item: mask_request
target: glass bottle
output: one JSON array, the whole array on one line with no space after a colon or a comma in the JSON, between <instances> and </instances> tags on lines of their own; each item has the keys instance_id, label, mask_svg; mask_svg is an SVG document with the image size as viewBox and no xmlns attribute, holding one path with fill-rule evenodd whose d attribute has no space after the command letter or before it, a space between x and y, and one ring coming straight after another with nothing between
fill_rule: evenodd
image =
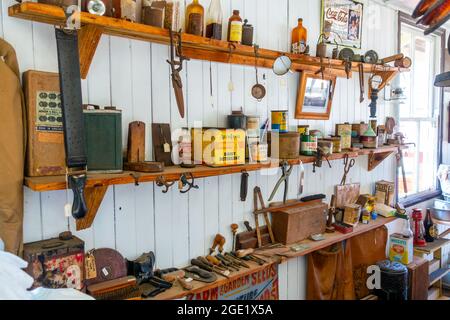
<instances>
[{"instance_id":1,"label":"glass bottle","mask_svg":"<svg viewBox=\"0 0 450 320\"><path fill-rule=\"evenodd\" d=\"M291 47L292 53L297 54L302 54L306 52L307 42L307 32L306 28L303 27L303 19L299 17L298 22L298 26L293 29L291 42L292 46Z\"/></svg>"},{"instance_id":2,"label":"glass bottle","mask_svg":"<svg viewBox=\"0 0 450 320\"><path fill-rule=\"evenodd\" d=\"M187 6L186 11L186 33L201 36L203 36L204 22L204 7L200 4L198 0L194 0L191 4Z\"/></svg>"},{"instance_id":3,"label":"glass bottle","mask_svg":"<svg viewBox=\"0 0 450 320\"><path fill-rule=\"evenodd\" d=\"M411 226L409 216L406 216L405 220L404 218L403 221L403 225L401 233L405 238L409 238L413 237L413 231L411 230Z\"/></svg>"},{"instance_id":4,"label":"glass bottle","mask_svg":"<svg viewBox=\"0 0 450 320\"><path fill-rule=\"evenodd\" d=\"M220 40L222 39L222 31L223 15L220 0L212 0L208 10L207 17L206 28L206 32L205 37Z\"/></svg>"},{"instance_id":5,"label":"glass bottle","mask_svg":"<svg viewBox=\"0 0 450 320\"><path fill-rule=\"evenodd\" d=\"M437 228L435 224L433 222L431 217L431 213L430 209L427 209L426 217L425 218L424 222L425 234L425 238L426 242L434 242L434 241L437 237Z\"/></svg>"},{"instance_id":6,"label":"glass bottle","mask_svg":"<svg viewBox=\"0 0 450 320\"><path fill-rule=\"evenodd\" d=\"M242 39L242 28L243 26L242 19L239 15L239 10L233 10L233 15L229 18L228 33L228 41L230 42L241 43Z\"/></svg>"}]
</instances>

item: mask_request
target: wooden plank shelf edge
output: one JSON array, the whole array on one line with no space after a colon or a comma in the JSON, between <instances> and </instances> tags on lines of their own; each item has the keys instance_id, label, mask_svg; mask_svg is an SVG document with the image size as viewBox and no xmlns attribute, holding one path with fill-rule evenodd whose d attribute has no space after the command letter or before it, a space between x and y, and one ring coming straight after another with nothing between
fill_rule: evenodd
<instances>
[{"instance_id":1,"label":"wooden plank shelf edge","mask_svg":"<svg viewBox=\"0 0 450 320\"><path fill-rule=\"evenodd\" d=\"M93 15L82 11L79 16L81 25L80 38L80 62L83 80L87 77L88 71L101 35L103 34L163 44L169 44L169 30L119 19L102 16ZM190 58L217 62L255 66L255 61L254 47L230 43L226 41L216 40L184 33L182 37L183 47L183 54ZM339 77L346 77L344 62L340 60L330 59L324 59L322 63L320 58L260 48L258 52L257 66L271 69L275 59L283 55L290 57L293 63L292 69L298 71L308 70L314 72L318 71L323 65L327 71L332 73ZM30 2L25 2L9 7L9 16L58 26L66 26L67 19L62 7ZM363 69L365 73L375 73L382 76L384 83L392 78L399 72L408 71L408 69L377 65L363 63ZM359 63L353 62L351 71L358 72Z\"/></svg>"},{"instance_id":2,"label":"wooden plank shelf edge","mask_svg":"<svg viewBox=\"0 0 450 320\"><path fill-rule=\"evenodd\" d=\"M164 177L168 181L178 181L182 174L192 173L195 179L202 178L239 173L246 171L247 172L279 167L280 161L272 159L269 163L255 163L238 166L220 167L210 167L202 165L192 169L182 168L178 166L166 167L164 171L159 173L148 173L130 172L126 171L119 174L88 174L87 188L123 184L154 182L160 177ZM66 181L65 176L48 176L44 177L25 177L24 184L34 191L44 192L49 191L62 190L66 189ZM347 154L352 158L373 154L391 153L395 152L398 148L397 146L388 146L376 149L363 149L358 151L333 154L329 157L329 160L339 160L344 158ZM301 156L297 159L287 160L290 164L294 165L313 163L316 157Z\"/></svg>"},{"instance_id":3,"label":"wooden plank shelf edge","mask_svg":"<svg viewBox=\"0 0 450 320\"><path fill-rule=\"evenodd\" d=\"M253 262L247 262L251 265L251 269L240 269L242 270L231 274L229 279L219 276L218 277L219 279L214 283L206 284L194 281L194 289L190 291L185 291L177 285L154 298L148 300L164 300L181 299L191 294L202 292L202 291L229 283L239 278L259 271L269 266L274 263L280 264L285 262L290 259L306 255L334 244L383 226L396 220L396 218L394 217L387 218L379 216L376 221L372 221L367 225L360 224L354 228L353 232L346 234L342 234L338 232L331 234L325 234L325 240L316 242L311 240L305 240L298 243L308 245L310 247L303 251L295 253L295 252L288 256L271 255L270 257L262 255L260 257L269 262L261 267ZM288 251L290 246L285 246Z\"/></svg>"}]
</instances>

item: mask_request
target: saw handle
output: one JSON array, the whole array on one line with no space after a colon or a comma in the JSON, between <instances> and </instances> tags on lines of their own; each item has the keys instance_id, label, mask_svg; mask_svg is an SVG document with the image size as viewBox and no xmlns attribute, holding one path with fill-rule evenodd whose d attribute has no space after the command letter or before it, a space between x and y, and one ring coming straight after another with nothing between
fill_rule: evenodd
<instances>
[{"instance_id":1,"label":"saw handle","mask_svg":"<svg viewBox=\"0 0 450 320\"><path fill-rule=\"evenodd\" d=\"M80 219L84 218L88 210L85 199L84 190L86 183L86 174L81 174L77 175L68 175L68 183L73 192L74 198L73 196L72 215L75 219Z\"/></svg>"}]
</instances>

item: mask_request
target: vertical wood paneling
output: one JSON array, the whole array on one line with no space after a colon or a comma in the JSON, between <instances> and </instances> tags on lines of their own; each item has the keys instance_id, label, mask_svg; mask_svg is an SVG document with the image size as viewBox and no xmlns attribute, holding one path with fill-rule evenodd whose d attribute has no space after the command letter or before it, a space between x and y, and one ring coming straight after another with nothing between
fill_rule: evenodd
<instances>
[{"instance_id":1,"label":"vertical wood paneling","mask_svg":"<svg viewBox=\"0 0 450 320\"><path fill-rule=\"evenodd\" d=\"M249 90L256 81L254 68L212 62L212 100L210 96L210 63L206 61L187 61L182 74L186 106L186 118L180 118L171 85L167 46L111 37L103 35L93 61L87 81L83 81L83 101L101 105L115 105L123 110L123 144L125 149L128 123L135 120L144 121L147 125L146 159L153 159L151 139L151 123L170 123L172 128L191 127L198 121L205 126L226 126L226 115L242 107L246 114L259 114L263 123L272 110L289 109L291 130L298 124L308 124L313 128L322 130L324 134L333 134L335 123L367 121L369 114L367 96L363 103L359 104L359 79L355 72L351 80L338 79L330 121L297 120L292 117L295 110L299 74L276 77L270 69L259 69L259 82L266 86L268 96L260 102L253 99ZM100 208L92 229L74 233L85 240L87 249L95 247L115 247L129 258L134 258L144 252L154 250L157 257L157 268L186 265L190 258L206 253L216 233L222 233L227 239L226 248L231 249L232 238L230 228L231 223L239 223L240 231L244 230L243 220L249 220L253 226L253 189L255 185L261 186L265 202L281 174L279 169L250 173L248 198L246 202L239 201L240 174L196 180L200 188L184 195L179 192L176 185L165 195L153 183L110 187ZM290 46L290 32L301 16L307 29L311 54L315 53L316 42L320 32L320 0L283 0L279 1L261 0L222 0L224 22L228 20L233 9L241 10L241 18L247 18L255 27L254 42L262 47L287 51ZM7 17L7 7L16 2L9 0L0 2L0 34L16 48L22 71L33 68L49 71L57 71L56 50L53 27ZM25 241L32 241L55 236L67 228L68 221L62 211L67 198L64 191L38 193L25 189ZM383 57L396 52L396 12L365 0L362 53L373 48ZM306 295L306 258L299 258L280 265L280 297L284 299L304 299ZM305 165L306 186L303 196L325 192L328 201L343 172L342 161L333 161L331 170L326 163L313 174L311 164ZM394 156L372 172L367 172L367 157L360 157L348 177L349 182L360 182L362 192L372 192L375 179L393 180L395 165ZM289 197L297 197L300 170L296 166L290 178ZM378 122L383 123L385 116L392 114L392 104L379 98ZM281 187L274 200L281 201L283 191ZM202 2L207 12L210 0ZM74 220L69 218L70 227L74 231ZM228 29L224 27L223 34L225 39ZM230 81L235 90L228 90ZM365 83L367 93L367 73Z\"/></svg>"}]
</instances>

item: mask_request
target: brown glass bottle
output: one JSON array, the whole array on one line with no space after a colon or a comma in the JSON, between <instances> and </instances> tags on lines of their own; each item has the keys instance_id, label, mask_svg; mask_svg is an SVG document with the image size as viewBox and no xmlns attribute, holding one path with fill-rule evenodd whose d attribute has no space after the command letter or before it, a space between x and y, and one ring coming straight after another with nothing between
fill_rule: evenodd
<instances>
[{"instance_id":1,"label":"brown glass bottle","mask_svg":"<svg viewBox=\"0 0 450 320\"><path fill-rule=\"evenodd\" d=\"M194 0L191 4L187 6L186 11L186 33L192 34L200 36L203 36L204 22L204 7L200 4L198 0Z\"/></svg>"},{"instance_id":2,"label":"brown glass bottle","mask_svg":"<svg viewBox=\"0 0 450 320\"><path fill-rule=\"evenodd\" d=\"M243 27L242 19L239 15L239 10L233 10L233 14L229 19L228 32L228 36L227 38L229 42L241 43L242 39L242 25Z\"/></svg>"},{"instance_id":3,"label":"brown glass bottle","mask_svg":"<svg viewBox=\"0 0 450 320\"><path fill-rule=\"evenodd\" d=\"M219 40L223 39L222 38L222 31L223 15L220 0L212 0L208 10L207 16L206 31L205 35L207 38L211 38Z\"/></svg>"},{"instance_id":4,"label":"brown glass bottle","mask_svg":"<svg viewBox=\"0 0 450 320\"><path fill-rule=\"evenodd\" d=\"M425 235L425 241L428 242L434 242L437 236L437 231L436 226L433 222L431 217L431 213L430 209L427 209L427 211L426 216L424 221Z\"/></svg>"},{"instance_id":5,"label":"brown glass bottle","mask_svg":"<svg viewBox=\"0 0 450 320\"><path fill-rule=\"evenodd\" d=\"M291 46L292 50L291 48L292 53L299 54L305 53L307 44L307 32L306 28L303 27L303 19L301 18L299 19L298 20L298 26L293 29L292 33Z\"/></svg>"}]
</instances>

